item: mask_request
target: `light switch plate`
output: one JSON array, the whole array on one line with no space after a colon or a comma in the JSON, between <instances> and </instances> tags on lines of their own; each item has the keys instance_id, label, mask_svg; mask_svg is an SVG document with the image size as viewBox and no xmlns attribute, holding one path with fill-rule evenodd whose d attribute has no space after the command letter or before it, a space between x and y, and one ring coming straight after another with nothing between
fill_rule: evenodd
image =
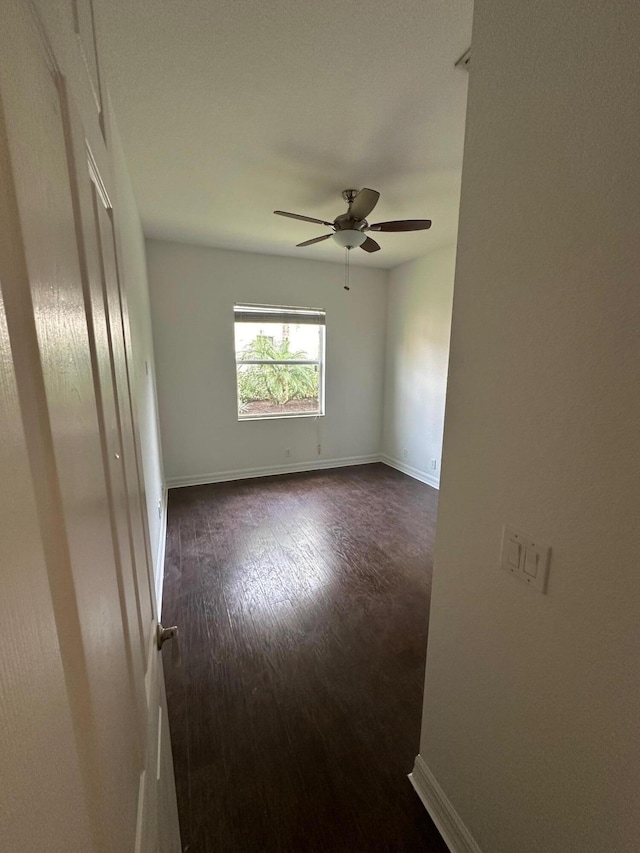
<instances>
[{"instance_id":1,"label":"light switch plate","mask_svg":"<svg viewBox=\"0 0 640 853\"><path fill-rule=\"evenodd\" d=\"M531 587L544 594L546 590L551 548L547 544L532 536L505 525L503 531L500 564L503 569L521 580Z\"/></svg>"}]
</instances>

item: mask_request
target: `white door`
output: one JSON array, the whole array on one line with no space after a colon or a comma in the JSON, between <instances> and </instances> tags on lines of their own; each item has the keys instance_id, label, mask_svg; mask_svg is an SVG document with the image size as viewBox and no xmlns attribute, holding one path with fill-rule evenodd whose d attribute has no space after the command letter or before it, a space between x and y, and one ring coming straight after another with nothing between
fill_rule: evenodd
<instances>
[{"instance_id":1,"label":"white door","mask_svg":"<svg viewBox=\"0 0 640 853\"><path fill-rule=\"evenodd\" d=\"M80 118L29 6L20 0L6 0L0 32L0 215L0 287L2 291L0 389L3 438L0 458L2 590L0 615L13 634L0 668L0 748L8 770L0 797L0 837L8 849L24 851L180 851L161 662L156 645L156 615L130 385L126 302L118 279L110 198L110 163L107 149L88 152Z\"/></svg>"}]
</instances>

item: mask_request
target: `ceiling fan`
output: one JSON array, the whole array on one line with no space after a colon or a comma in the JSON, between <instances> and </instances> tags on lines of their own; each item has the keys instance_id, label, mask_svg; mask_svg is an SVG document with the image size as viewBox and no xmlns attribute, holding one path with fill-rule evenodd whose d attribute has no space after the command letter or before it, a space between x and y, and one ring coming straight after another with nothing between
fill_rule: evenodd
<instances>
[{"instance_id":1,"label":"ceiling fan","mask_svg":"<svg viewBox=\"0 0 640 853\"><path fill-rule=\"evenodd\" d=\"M275 214L313 223L322 224L333 228L333 232L297 244L298 247L305 247L332 238L343 248L350 249L358 246L368 252L376 252L382 247L365 232L401 232L423 230L431 227L431 220L405 220L381 222L369 225L366 218L373 210L379 199L380 193L367 187L361 190L349 189L342 192L342 197L348 204L347 212L337 216L333 223L308 216L276 210Z\"/></svg>"}]
</instances>

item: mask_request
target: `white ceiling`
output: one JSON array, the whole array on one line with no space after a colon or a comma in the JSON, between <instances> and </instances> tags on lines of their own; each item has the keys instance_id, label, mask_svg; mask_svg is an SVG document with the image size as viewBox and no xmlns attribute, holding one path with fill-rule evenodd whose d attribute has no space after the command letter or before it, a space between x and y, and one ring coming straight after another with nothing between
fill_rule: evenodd
<instances>
[{"instance_id":1,"label":"white ceiling","mask_svg":"<svg viewBox=\"0 0 640 853\"><path fill-rule=\"evenodd\" d=\"M294 244L327 232L325 228L272 215L277 208L330 220L347 208L339 195L344 188L369 186L382 192L371 221L406 218L431 218L434 226L427 232L379 235L382 251L372 255L354 249L351 261L388 268L456 240L468 73L453 66L471 41L472 0L187 0L96 0L96 17L103 64L147 235L227 248L341 261L343 251L332 241L299 250Z\"/></svg>"}]
</instances>

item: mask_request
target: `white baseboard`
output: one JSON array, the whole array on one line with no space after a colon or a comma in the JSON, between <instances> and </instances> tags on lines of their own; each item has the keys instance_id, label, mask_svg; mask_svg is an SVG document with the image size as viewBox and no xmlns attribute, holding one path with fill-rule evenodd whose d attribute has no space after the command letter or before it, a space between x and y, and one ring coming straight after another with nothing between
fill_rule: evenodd
<instances>
[{"instance_id":1,"label":"white baseboard","mask_svg":"<svg viewBox=\"0 0 640 853\"><path fill-rule=\"evenodd\" d=\"M413 771L409 776L410 781L444 840L451 853L482 853L480 848L420 755L416 757Z\"/></svg>"},{"instance_id":2,"label":"white baseboard","mask_svg":"<svg viewBox=\"0 0 640 853\"><path fill-rule=\"evenodd\" d=\"M436 489L439 489L439 478L433 475L411 466L404 462L396 459L385 454L380 455L380 461L387 465L408 475Z\"/></svg>"},{"instance_id":3,"label":"white baseboard","mask_svg":"<svg viewBox=\"0 0 640 853\"><path fill-rule=\"evenodd\" d=\"M157 561L154 567L154 577L157 607L158 621L161 620L164 573L164 567L166 548L167 522L168 494L166 486L163 486L162 499L162 512L160 522L159 538L157 552Z\"/></svg>"},{"instance_id":4,"label":"white baseboard","mask_svg":"<svg viewBox=\"0 0 640 853\"><path fill-rule=\"evenodd\" d=\"M170 478L167 481L167 488L176 488L197 485L209 484L290 473L297 473L381 462L379 453L366 456L348 457L329 459L250 469L242 469L199 475L189 475Z\"/></svg>"}]
</instances>

